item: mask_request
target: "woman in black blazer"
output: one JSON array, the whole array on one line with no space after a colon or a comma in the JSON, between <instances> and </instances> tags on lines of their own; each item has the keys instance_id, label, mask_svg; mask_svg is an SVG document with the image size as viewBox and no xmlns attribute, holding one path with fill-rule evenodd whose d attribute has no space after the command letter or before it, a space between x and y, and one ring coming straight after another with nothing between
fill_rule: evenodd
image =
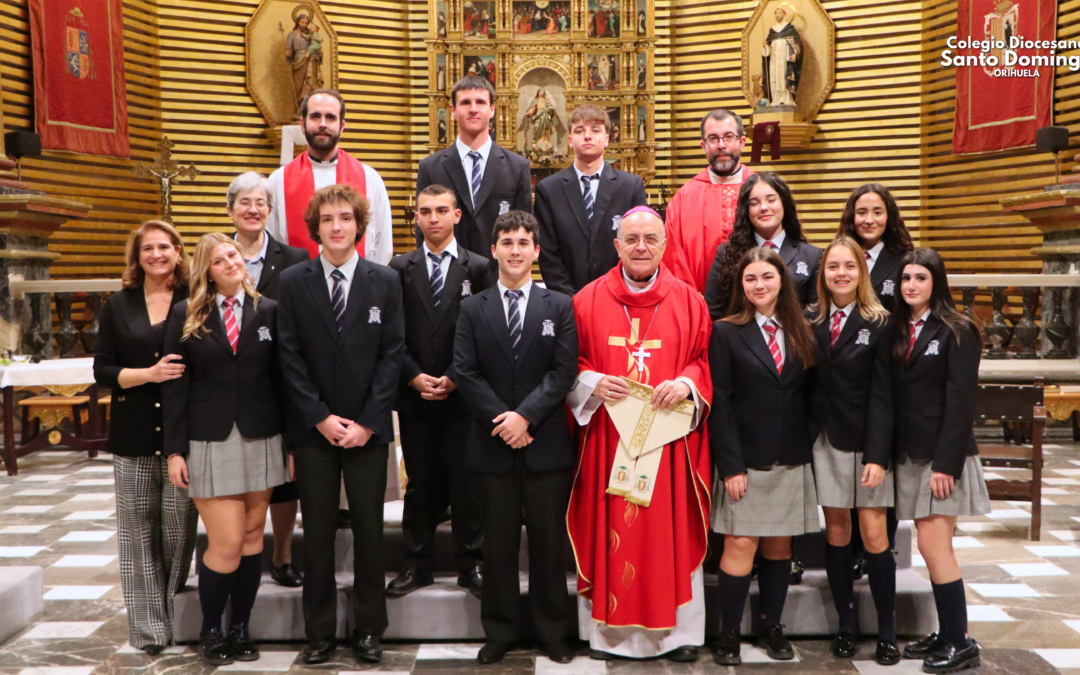
<instances>
[{"instance_id":1,"label":"woman in black blazer","mask_svg":"<svg viewBox=\"0 0 1080 675\"><path fill-rule=\"evenodd\" d=\"M817 345L818 364L811 403L814 469L818 501L825 511L827 541L826 569L839 619L839 630L830 651L841 659L855 656L857 630L853 606L852 509L857 507L857 518L867 550L866 559L879 625L875 659L880 665L894 665L900 661L894 626L895 586L895 560L889 546L885 510L894 504L894 485L891 467L893 438L892 369L893 329L871 286L863 250L853 239L842 235L825 249L818 285L819 303L810 313Z\"/></svg>"},{"instance_id":2,"label":"woman in black blazer","mask_svg":"<svg viewBox=\"0 0 1080 675\"><path fill-rule=\"evenodd\" d=\"M939 614L939 631L904 648L905 658L924 658L923 671L934 673L952 672L979 666L979 645L967 635L966 593L951 541L958 516L988 514L990 505L973 429L978 393L978 375L982 341L975 323L955 309L942 259L933 249L921 248L904 255L896 285L902 295L895 316L894 374L897 517L914 520L918 533L918 546L929 573Z\"/></svg>"},{"instance_id":3,"label":"woman in black blazer","mask_svg":"<svg viewBox=\"0 0 1080 675\"><path fill-rule=\"evenodd\" d=\"M733 306L741 310L714 325L709 356L714 393L709 429L715 474L713 530L725 534L719 574L721 636L713 648L714 659L723 666L740 664L740 625L749 590L752 564L760 541L762 558L757 569L764 622L759 642L772 659L792 659L794 655L780 624L792 570L791 536L819 530L817 507L811 464L811 440L807 409L808 368L814 364L816 347L810 325L804 317L783 259L764 245L747 251L738 267Z\"/></svg>"},{"instance_id":4,"label":"woman in black blazer","mask_svg":"<svg viewBox=\"0 0 1080 675\"><path fill-rule=\"evenodd\" d=\"M277 373L276 302L258 296L238 242L222 234L213 233L202 236L193 255L191 298L174 306L165 343L167 353L180 355L187 368L181 377L163 385L165 409L165 443L171 482L191 495L207 530L209 544L202 561L199 578L199 595L203 613L199 653L207 665L228 665L234 660L253 661L260 657L249 631L251 613L261 579L263 534L271 490L287 481L289 470L281 435L283 428ZM221 629L222 614L231 595L231 627L227 640Z\"/></svg>"},{"instance_id":5,"label":"woman in black blazer","mask_svg":"<svg viewBox=\"0 0 1080 675\"><path fill-rule=\"evenodd\" d=\"M154 656L171 643L174 633L173 596L186 582L195 543L197 516L193 503L169 482L163 449L161 383L180 377L184 369L177 357L163 356L164 333L171 305L187 297L188 267L181 236L170 223L149 220L129 236L125 256L127 267L123 275L123 289L108 298L100 314L100 328L94 363L95 381L100 385L112 389L108 449L114 456L119 561L132 645Z\"/></svg>"},{"instance_id":6,"label":"woman in black blazer","mask_svg":"<svg viewBox=\"0 0 1080 675\"><path fill-rule=\"evenodd\" d=\"M704 296L712 318L717 320L742 310L731 301L739 284L737 271L745 253L756 246L768 246L778 253L785 265L799 303L803 308L817 300L816 282L822 251L807 242L798 217L795 203L788 185L779 175L771 172L761 172L750 176L740 188L732 232L727 242L719 246L707 278Z\"/></svg>"},{"instance_id":7,"label":"woman in black blazer","mask_svg":"<svg viewBox=\"0 0 1080 675\"><path fill-rule=\"evenodd\" d=\"M876 183L867 183L854 190L849 197L842 215L837 235L851 237L863 248L871 284L881 303L889 312L894 311L897 291L895 287L895 275L904 254L913 250L914 246L896 202L886 187Z\"/></svg>"}]
</instances>

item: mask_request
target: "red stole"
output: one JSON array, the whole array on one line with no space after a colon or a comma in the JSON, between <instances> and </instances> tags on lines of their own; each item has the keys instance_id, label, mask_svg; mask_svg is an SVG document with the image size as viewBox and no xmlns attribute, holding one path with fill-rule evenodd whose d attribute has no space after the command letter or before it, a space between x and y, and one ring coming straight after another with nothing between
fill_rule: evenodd
<instances>
[{"instance_id":1,"label":"red stole","mask_svg":"<svg viewBox=\"0 0 1080 675\"><path fill-rule=\"evenodd\" d=\"M664 447L650 507L643 508L606 492L619 434L602 405L582 432L579 462L566 518L579 572L578 593L593 601L592 618L610 626L633 626L651 629L671 629L675 626L676 610L691 601L691 575L705 559L711 499L711 470L704 410L698 427L688 436ZM692 287L676 279L663 264L653 288L634 295L625 287L621 264L580 291L573 299L579 334L579 370L626 376L653 386L684 375L694 382L707 407L711 403L712 385L708 362L708 349L712 326L704 300ZM631 321L637 324L638 340L645 340L649 355L644 373L637 371L636 360L629 354L641 345L632 341Z\"/></svg>"},{"instance_id":2,"label":"red stole","mask_svg":"<svg viewBox=\"0 0 1080 675\"><path fill-rule=\"evenodd\" d=\"M304 214L315 191L312 167L308 152L304 152L284 167L285 212L288 236L287 245L306 248L313 259L320 254L319 245L310 238ZM339 149L336 170L336 184L348 184L355 188L362 196L366 197L366 179L364 165L344 151ZM364 258L366 233L356 247L360 256Z\"/></svg>"}]
</instances>

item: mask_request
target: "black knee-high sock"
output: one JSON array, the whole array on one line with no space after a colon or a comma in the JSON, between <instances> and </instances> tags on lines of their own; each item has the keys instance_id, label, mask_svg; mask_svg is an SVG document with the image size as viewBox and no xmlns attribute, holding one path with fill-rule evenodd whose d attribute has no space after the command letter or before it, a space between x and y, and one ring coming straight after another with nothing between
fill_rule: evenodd
<instances>
[{"instance_id":1,"label":"black knee-high sock","mask_svg":"<svg viewBox=\"0 0 1080 675\"><path fill-rule=\"evenodd\" d=\"M932 589L936 608L939 620L939 624L938 635L944 639L947 633L947 613L944 607L944 602L942 595L939 591L939 586L932 583Z\"/></svg>"},{"instance_id":2,"label":"black knee-high sock","mask_svg":"<svg viewBox=\"0 0 1080 675\"><path fill-rule=\"evenodd\" d=\"M200 603L203 615L203 619L201 632L205 633L211 629L221 629L222 617L233 587L236 572L224 574L215 571L203 564L200 571L198 587Z\"/></svg>"},{"instance_id":3,"label":"black knee-high sock","mask_svg":"<svg viewBox=\"0 0 1080 675\"><path fill-rule=\"evenodd\" d=\"M782 615L790 582L791 572L791 557L781 560L773 560L762 557L758 570L758 579L761 602L761 613L766 622L779 625Z\"/></svg>"},{"instance_id":4,"label":"black knee-high sock","mask_svg":"<svg viewBox=\"0 0 1080 675\"><path fill-rule=\"evenodd\" d=\"M850 545L838 546L827 544L826 555L826 571L834 604L839 616L839 632L855 632L855 617L853 609L853 586L854 580L852 551Z\"/></svg>"},{"instance_id":5,"label":"black knee-high sock","mask_svg":"<svg viewBox=\"0 0 1080 675\"><path fill-rule=\"evenodd\" d=\"M261 580L263 554L261 553L248 556L243 556L236 573L236 579L232 591L232 607L231 624L236 625L242 623L247 623L250 619L252 608L255 601Z\"/></svg>"},{"instance_id":6,"label":"black knee-high sock","mask_svg":"<svg viewBox=\"0 0 1080 675\"><path fill-rule=\"evenodd\" d=\"M968 645L967 626L967 616L965 587L962 578L945 584L933 584L935 592L942 598L942 606L947 616L947 620L943 627L945 638L955 646L962 647Z\"/></svg>"},{"instance_id":7,"label":"black knee-high sock","mask_svg":"<svg viewBox=\"0 0 1080 675\"><path fill-rule=\"evenodd\" d=\"M718 586L721 602L721 630L740 632L740 628L744 609L749 593L751 578L749 574L742 576L733 576L720 569L718 573Z\"/></svg>"},{"instance_id":8,"label":"black knee-high sock","mask_svg":"<svg viewBox=\"0 0 1080 675\"><path fill-rule=\"evenodd\" d=\"M878 616L878 635L879 639L896 641L895 622L896 568L895 556L890 549L879 553L866 552L867 571L871 590Z\"/></svg>"}]
</instances>

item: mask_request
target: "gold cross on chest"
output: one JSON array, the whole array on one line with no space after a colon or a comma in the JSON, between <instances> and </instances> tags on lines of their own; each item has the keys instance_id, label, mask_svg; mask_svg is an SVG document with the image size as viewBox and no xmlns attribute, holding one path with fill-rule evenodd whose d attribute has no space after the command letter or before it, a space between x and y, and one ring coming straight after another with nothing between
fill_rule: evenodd
<instances>
[{"instance_id":1,"label":"gold cross on chest","mask_svg":"<svg viewBox=\"0 0 1080 675\"><path fill-rule=\"evenodd\" d=\"M635 318L631 320L631 336L625 337L609 336L609 346L625 347L628 355L628 372L634 375L635 369L646 383L648 379L645 359L651 357L651 353L647 350L661 348L661 340L657 339L640 342L640 320ZM636 345L637 349L631 349Z\"/></svg>"}]
</instances>

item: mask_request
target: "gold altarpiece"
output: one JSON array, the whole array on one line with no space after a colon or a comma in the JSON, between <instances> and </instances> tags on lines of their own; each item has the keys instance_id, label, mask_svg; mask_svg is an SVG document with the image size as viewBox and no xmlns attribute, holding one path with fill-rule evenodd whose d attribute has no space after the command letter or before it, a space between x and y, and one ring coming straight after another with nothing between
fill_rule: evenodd
<instances>
[{"instance_id":1,"label":"gold altarpiece","mask_svg":"<svg viewBox=\"0 0 1080 675\"><path fill-rule=\"evenodd\" d=\"M429 152L443 148L458 136L448 97L455 82L465 74L481 75L492 81L496 91L495 142L530 158L534 182L571 164L573 157L567 143L569 113L586 102L607 110L614 126L605 159L617 168L639 174L647 183L655 174L655 109L654 54L656 41L652 0L430 0L428 50ZM541 122L525 118L547 104L556 110Z\"/></svg>"}]
</instances>

